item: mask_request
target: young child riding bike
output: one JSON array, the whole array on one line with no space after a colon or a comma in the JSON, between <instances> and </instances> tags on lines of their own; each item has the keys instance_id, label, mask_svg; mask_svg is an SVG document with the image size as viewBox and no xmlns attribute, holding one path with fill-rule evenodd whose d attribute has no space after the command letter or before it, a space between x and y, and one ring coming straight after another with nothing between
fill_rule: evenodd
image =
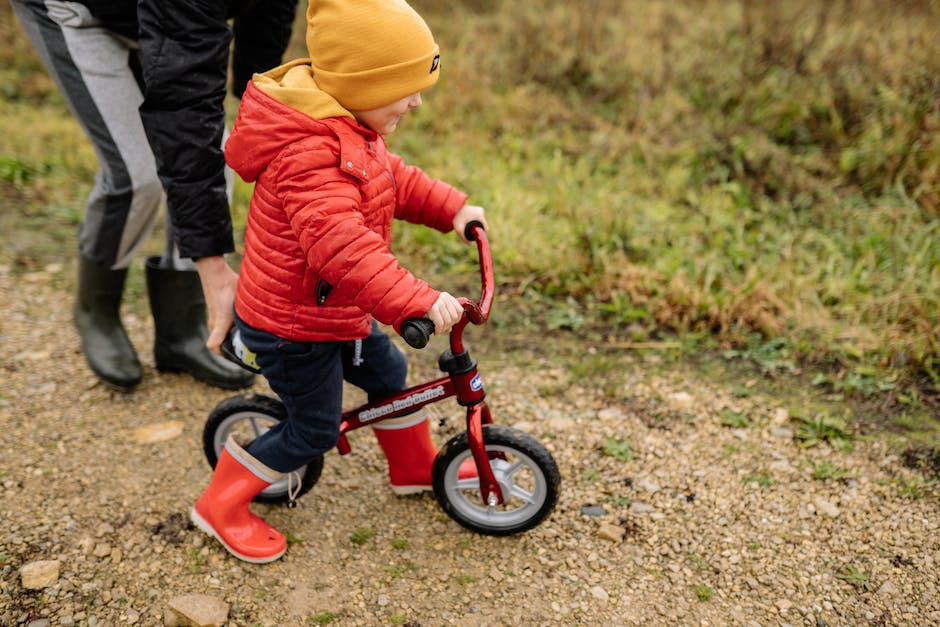
<instances>
[{"instance_id":1,"label":"young child riding bike","mask_svg":"<svg viewBox=\"0 0 940 627\"><path fill-rule=\"evenodd\" d=\"M310 0L306 35L309 57L254 76L242 99L234 127L225 149L226 162L245 180L256 183L249 209L234 317L242 340L287 411L287 418L248 444L227 440L209 484L191 511L193 522L241 560L262 564L279 558L287 549L284 536L248 509L251 500L263 489L336 446L339 433L344 380L364 389L372 400L406 388L407 361L375 321L399 328L405 319L427 317L435 324L435 334L447 333L464 315L460 302L403 269L389 248L392 218L461 234L470 221L485 223L483 208L466 204L466 194L410 165L386 149L384 136L394 131L402 115L421 104L421 92L435 84L441 71L440 50L425 22L404 0ZM373 430L388 461L390 484L398 494L431 489L431 468L436 452L425 412L377 423Z\"/></svg>"}]
</instances>

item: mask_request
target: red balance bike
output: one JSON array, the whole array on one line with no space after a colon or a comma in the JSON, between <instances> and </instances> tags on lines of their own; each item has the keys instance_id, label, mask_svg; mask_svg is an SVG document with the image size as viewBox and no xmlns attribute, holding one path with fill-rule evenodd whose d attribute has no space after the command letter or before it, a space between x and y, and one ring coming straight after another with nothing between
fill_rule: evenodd
<instances>
[{"instance_id":1,"label":"red balance bike","mask_svg":"<svg viewBox=\"0 0 940 627\"><path fill-rule=\"evenodd\" d=\"M428 405L454 397L460 406L466 407L466 430L450 439L439 451L432 469L433 490L442 509L459 524L473 531L490 535L508 535L532 529L548 517L557 503L561 478L556 462L548 450L530 435L512 428L495 424L485 400L484 386L475 361L464 347L463 332L468 323L480 326L487 321L493 300L494 274L488 239L481 223L471 223L466 230L467 238L477 244L483 295L478 301L460 297L465 316L450 332L449 347L439 357L439 367L447 375L410 388L380 400L343 411L337 450L342 456L352 451L346 435L351 431L405 415ZM203 436L204 450L210 464L214 467L229 435L233 433L243 446L286 417L286 410L278 399L267 395L248 393L230 397L217 405L208 417ZM297 470L300 486L291 486L286 479L271 485L256 497L256 501L272 503L291 503L291 487L297 497L308 492L319 479L323 466L322 456ZM402 336L410 346L421 349L427 344L435 328L429 319L410 319L402 324ZM245 352L234 330L223 344L223 353L237 364L257 372L244 358ZM460 480L458 473L462 463L472 457L476 465L478 477Z\"/></svg>"}]
</instances>

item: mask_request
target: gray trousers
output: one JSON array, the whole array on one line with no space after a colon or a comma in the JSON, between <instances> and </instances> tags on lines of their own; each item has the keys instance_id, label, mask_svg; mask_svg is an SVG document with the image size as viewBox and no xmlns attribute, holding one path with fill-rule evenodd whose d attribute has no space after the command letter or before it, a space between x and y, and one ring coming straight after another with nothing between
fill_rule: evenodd
<instances>
[{"instance_id":1,"label":"gray trousers","mask_svg":"<svg viewBox=\"0 0 940 627\"><path fill-rule=\"evenodd\" d=\"M83 4L61 0L10 0L15 12L34 48L94 147L99 167L79 231L78 245L81 256L100 265L117 270L129 267L134 255L151 234L164 201L164 193L138 111L143 99L136 42L126 39L103 27ZM167 219L167 249L161 266L192 267L191 262L180 263L173 244L170 225Z\"/></svg>"}]
</instances>

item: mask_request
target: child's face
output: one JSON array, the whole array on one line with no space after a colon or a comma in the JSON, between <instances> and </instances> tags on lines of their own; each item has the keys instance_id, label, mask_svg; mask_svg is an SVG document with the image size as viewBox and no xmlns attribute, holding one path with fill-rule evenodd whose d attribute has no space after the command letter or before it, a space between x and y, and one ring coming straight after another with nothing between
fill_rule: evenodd
<instances>
[{"instance_id":1,"label":"child's face","mask_svg":"<svg viewBox=\"0 0 940 627\"><path fill-rule=\"evenodd\" d=\"M366 110L350 110L361 124L380 134L385 135L393 132L402 116L410 110L421 105L422 101L420 91L383 107Z\"/></svg>"}]
</instances>

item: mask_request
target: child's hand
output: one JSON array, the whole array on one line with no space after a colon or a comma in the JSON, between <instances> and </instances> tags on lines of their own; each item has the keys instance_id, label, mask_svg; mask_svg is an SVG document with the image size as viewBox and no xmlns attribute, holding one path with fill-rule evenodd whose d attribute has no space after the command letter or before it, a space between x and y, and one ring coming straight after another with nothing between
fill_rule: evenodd
<instances>
[{"instance_id":1,"label":"child's hand","mask_svg":"<svg viewBox=\"0 0 940 627\"><path fill-rule=\"evenodd\" d=\"M482 223L485 229L488 229L483 208L478 206L470 205L464 205L455 216L453 220L453 227L463 241L469 243L465 235L465 229L468 224L473 221L478 221Z\"/></svg>"},{"instance_id":2,"label":"child's hand","mask_svg":"<svg viewBox=\"0 0 940 627\"><path fill-rule=\"evenodd\" d=\"M454 325L459 322L464 314L463 308L457 299L448 293L442 291L438 298L426 314L426 317L434 323L435 329L435 335L449 332Z\"/></svg>"}]
</instances>

